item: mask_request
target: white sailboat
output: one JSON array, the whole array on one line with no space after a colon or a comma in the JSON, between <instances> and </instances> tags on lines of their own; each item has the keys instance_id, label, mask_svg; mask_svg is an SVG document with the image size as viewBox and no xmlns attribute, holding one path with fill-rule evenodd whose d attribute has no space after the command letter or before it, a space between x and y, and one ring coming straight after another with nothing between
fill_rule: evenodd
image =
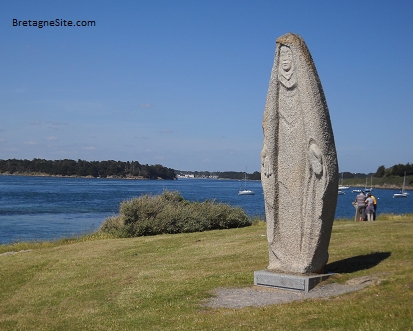
<instances>
[{"instance_id":1,"label":"white sailboat","mask_svg":"<svg viewBox=\"0 0 413 331\"><path fill-rule=\"evenodd\" d=\"M393 198L406 198L410 195L409 194L408 192L405 192L405 185L406 171L404 174L404 177L402 189L401 193L397 193L393 195Z\"/></svg>"},{"instance_id":2,"label":"white sailboat","mask_svg":"<svg viewBox=\"0 0 413 331\"><path fill-rule=\"evenodd\" d=\"M371 189L367 188L367 176L366 178L366 182L364 191L367 192L371 192L373 190L372 185L372 175L371 177L371 184L370 188Z\"/></svg>"},{"instance_id":3,"label":"white sailboat","mask_svg":"<svg viewBox=\"0 0 413 331\"><path fill-rule=\"evenodd\" d=\"M372 177L371 180L371 187L369 188L367 188L367 178L366 176L366 181L364 190L360 189L353 189L352 192L355 193L367 192L371 192L373 190L372 185Z\"/></svg>"},{"instance_id":4,"label":"white sailboat","mask_svg":"<svg viewBox=\"0 0 413 331\"><path fill-rule=\"evenodd\" d=\"M349 188L348 186L344 186L343 183L343 174L342 172L341 181L341 185L339 185L338 190L340 191L349 189ZM344 194L343 192L342 194Z\"/></svg>"},{"instance_id":5,"label":"white sailboat","mask_svg":"<svg viewBox=\"0 0 413 331\"><path fill-rule=\"evenodd\" d=\"M255 195L255 192L251 190L249 190L246 188L247 176L246 178L247 173L245 168L244 179L244 189L242 190L240 189L238 193L238 195Z\"/></svg>"}]
</instances>

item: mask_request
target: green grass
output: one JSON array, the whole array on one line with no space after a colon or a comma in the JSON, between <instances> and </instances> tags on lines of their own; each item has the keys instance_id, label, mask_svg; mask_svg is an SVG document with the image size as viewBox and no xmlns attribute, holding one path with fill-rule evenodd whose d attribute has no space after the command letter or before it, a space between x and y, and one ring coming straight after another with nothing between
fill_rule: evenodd
<instances>
[{"instance_id":1,"label":"green grass","mask_svg":"<svg viewBox=\"0 0 413 331\"><path fill-rule=\"evenodd\" d=\"M30 250L10 255L0 255L0 330L376 330L413 330L413 216L380 216L376 222L364 223L342 220L335 222L331 241L329 266L341 271L332 281L342 282L355 277L374 275L382 279L381 283L359 291L327 299L314 299L256 308L250 307L240 309L206 308L200 304L218 287L251 287L253 283L253 272L265 268L268 261L264 222L256 222L251 227L195 233L121 239L114 239L97 233L86 237L43 243L22 243L0 246L0 252ZM374 256L379 258L372 262Z\"/></svg>"}]
</instances>

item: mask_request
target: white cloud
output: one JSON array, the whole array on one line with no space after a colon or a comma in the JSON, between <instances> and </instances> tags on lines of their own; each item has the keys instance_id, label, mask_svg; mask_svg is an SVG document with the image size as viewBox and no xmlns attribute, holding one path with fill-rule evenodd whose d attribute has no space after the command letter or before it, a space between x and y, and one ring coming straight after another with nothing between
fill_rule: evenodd
<instances>
[{"instance_id":1,"label":"white cloud","mask_svg":"<svg viewBox=\"0 0 413 331\"><path fill-rule=\"evenodd\" d=\"M34 141L27 141L29 142L24 142L25 145L30 145L31 146L39 144L38 143Z\"/></svg>"},{"instance_id":2,"label":"white cloud","mask_svg":"<svg viewBox=\"0 0 413 331\"><path fill-rule=\"evenodd\" d=\"M51 141L56 141L59 139L56 137L52 136L47 138L46 139L46 140Z\"/></svg>"}]
</instances>

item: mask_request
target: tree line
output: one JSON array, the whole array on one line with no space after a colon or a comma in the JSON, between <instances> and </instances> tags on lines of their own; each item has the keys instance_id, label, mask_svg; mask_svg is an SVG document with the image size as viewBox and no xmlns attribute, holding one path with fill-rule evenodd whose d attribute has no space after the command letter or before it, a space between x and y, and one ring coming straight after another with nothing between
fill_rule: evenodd
<instances>
[{"instance_id":1,"label":"tree line","mask_svg":"<svg viewBox=\"0 0 413 331\"><path fill-rule=\"evenodd\" d=\"M406 164L398 164L394 165L391 167L387 168L386 169L384 165L378 167L377 171L374 175L374 177L380 178L384 177L397 176L401 177L405 174L408 176L413 174L413 164L408 163Z\"/></svg>"},{"instance_id":2,"label":"tree line","mask_svg":"<svg viewBox=\"0 0 413 331\"><path fill-rule=\"evenodd\" d=\"M0 173L15 174L44 174L56 176L71 176L103 178L112 177L124 178L129 177L135 177L147 179L176 179L176 173L183 173L192 174L197 178L207 178L236 179L240 180L244 179L244 172L227 171L221 172L197 171L177 171L173 169L165 167L159 164L153 165L141 164L137 161L127 161L127 162L110 160L106 161L92 161L64 159L62 160L48 160L36 158L32 160L25 160L12 159L4 160L0 159ZM402 177L406 171L406 176L413 175L413 164L408 163L406 164L397 164L387 168L383 165L378 167L377 172L368 174L344 172L342 174L345 179L363 179L367 176L373 176L377 178L390 177ZM247 180L260 180L261 176L260 172L256 171L247 175Z\"/></svg>"},{"instance_id":3,"label":"tree line","mask_svg":"<svg viewBox=\"0 0 413 331\"><path fill-rule=\"evenodd\" d=\"M245 173L243 172L238 172L228 171L226 172L219 172L218 174L218 178L227 179L237 179L241 180L244 179ZM256 171L255 172L251 174L247 174L246 176L248 180L261 180L261 173Z\"/></svg>"},{"instance_id":4,"label":"tree line","mask_svg":"<svg viewBox=\"0 0 413 331\"><path fill-rule=\"evenodd\" d=\"M64 159L62 160L48 160L36 158L32 160L20 160L16 159L0 160L0 173L7 174L43 174L55 176L72 176L101 178L114 177L120 178L133 177L148 179L174 179L176 178L174 169L168 168L158 164L154 165L143 165L136 161L128 162L110 160L106 161L92 161Z\"/></svg>"},{"instance_id":5,"label":"tree line","mask_svg":"<svg viewBox=\"0 0 413 331\"><path fill-rule=\"evenodd\" d=\"M413 164L408 163L404 165L402 164L397 164L387 168L383 165L378 167L377 171L374 173L359 173L343 172L342 174L345 179L364 179L368 176L372 176L377 178L390 177L403 177L406 171L406 176L413 175ZM196 177L201 178L209 178L214 176L221 179L244 179L245 172L228 171L222 172L195 171L193 172L183 172L192 174ZM261 180L261 173L257 171L247 175L247 180Z\"/></svg>"}]
</instances>

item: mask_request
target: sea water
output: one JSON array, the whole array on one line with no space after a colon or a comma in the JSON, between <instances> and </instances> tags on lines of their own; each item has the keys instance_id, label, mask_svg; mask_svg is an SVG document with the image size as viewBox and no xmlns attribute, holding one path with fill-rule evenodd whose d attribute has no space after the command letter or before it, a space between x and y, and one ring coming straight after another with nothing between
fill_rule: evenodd
<instances>
[{"instance_id":1,"label":"sea water","mask_svg":"<svg viewBox=\"0 0 413 331\"><path fill-rule=\"evenodd\" d=\"M213 199L219 202L241 207L252 217L265 218L263 191L260 181L247 181L247 188L254 191L256 195L249 195L239 196L237 191L244 188L244 182L236 180L196 179L181 179L174 181L162 181L84 178L71 178L20 176L0 176L0 244L33 240L49 240L79 235L97 230L106 218L118 213L120 202L129 199L146 194L159 194L166 190L179 191L185 199L192 201L203 201L207 199ZM398 214L413 213L413 194L407 198L393 199L393 194L398 190L376 189L373 192L378 202L378 213L393 213ZM354 217L355 210L351 203L357 195L350 190L345 191L345 195L339 195L336 210L336 219Z\"/></svg>"}]
</instances>

